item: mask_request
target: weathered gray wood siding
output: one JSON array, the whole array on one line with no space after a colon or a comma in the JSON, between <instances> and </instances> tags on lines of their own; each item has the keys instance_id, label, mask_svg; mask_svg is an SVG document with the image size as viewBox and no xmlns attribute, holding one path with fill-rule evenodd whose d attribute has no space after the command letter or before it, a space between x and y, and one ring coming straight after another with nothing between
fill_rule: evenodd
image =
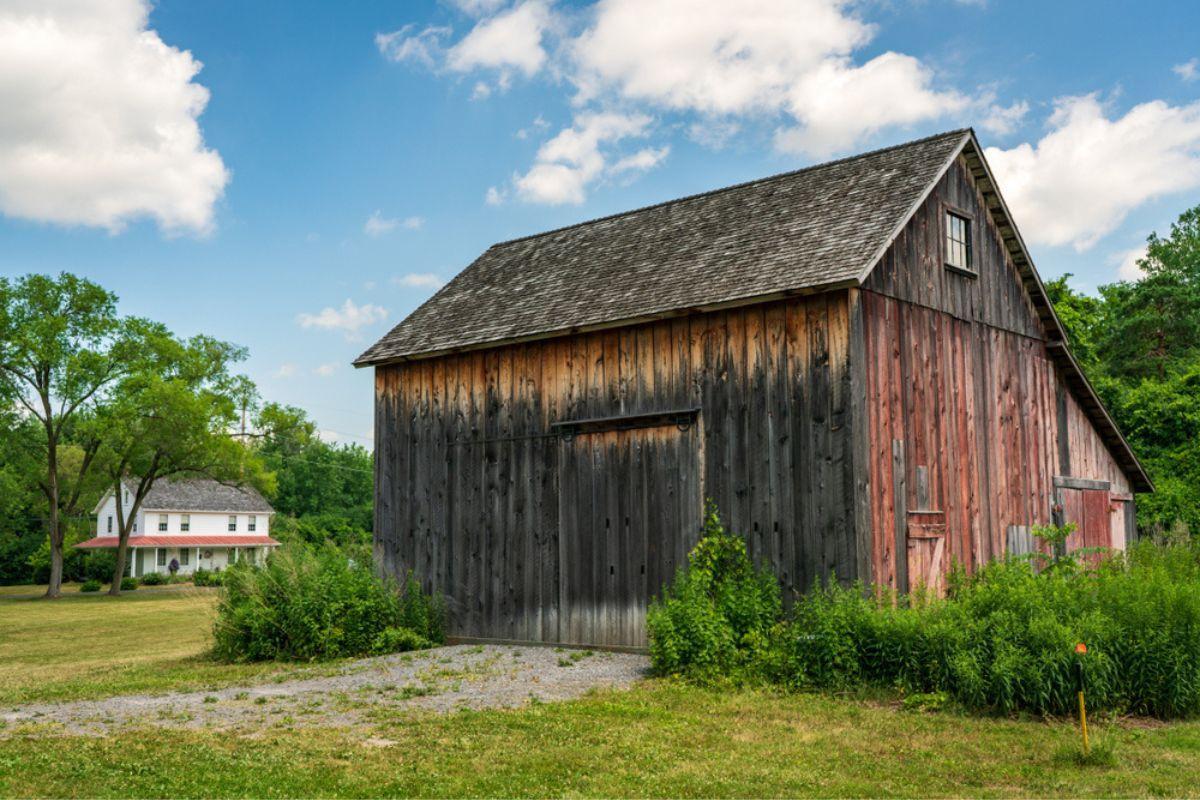
<instances>
[{"instance_id":1,"label":"weathered gray wood siding","mask_svg":"<svg viewBox=\"0 0 1200 800\"><path fill-rule=\"evenodd\" d=\"M850 352L864 347L856 292L840 291L628 327L376 368L376 556L385 569L399 576L411 569L427 588L443 591L452 602L452 633L465 637L644 645L643 605L675 570L696 537L703 497L716 499L728 527L745 537L754 556L773 568L789 593L833 574L844 581L860 576L869 558L869 532L857 530L869 515L864 494L855 505L856 480L866 487L865 448L855 453L852 420L866 374L849 370ZM555 422L698 409L690 428L672 422L618 433L619 420L564 439Z\"/></svg>"}]
</instances>

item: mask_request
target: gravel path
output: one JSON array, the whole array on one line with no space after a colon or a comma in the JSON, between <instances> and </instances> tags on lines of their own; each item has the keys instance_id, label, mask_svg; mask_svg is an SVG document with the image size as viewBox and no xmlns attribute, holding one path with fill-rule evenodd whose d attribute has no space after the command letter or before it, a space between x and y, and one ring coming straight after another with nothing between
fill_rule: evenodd
<instances>
[{"instance_id":1,"label":"gravel path","mask_svg":"<svg viewBox=\"0 0 1200 800\"><path fill-rule=\"evenodd\" d=\"M463 708L516 707L535 701L555 701L576 698L595 688L626 688L647 674L648 658L637 654L493 645L459 645L418 652L352 661L338 674L315 678L165 695L127 695L96 700L25 705L0 712L0 739L24 723L53 724L67 733L99 735L133 725L230 729L309 725L355 725L410 708L446 712Z\"/></svg>"}]
</instances>

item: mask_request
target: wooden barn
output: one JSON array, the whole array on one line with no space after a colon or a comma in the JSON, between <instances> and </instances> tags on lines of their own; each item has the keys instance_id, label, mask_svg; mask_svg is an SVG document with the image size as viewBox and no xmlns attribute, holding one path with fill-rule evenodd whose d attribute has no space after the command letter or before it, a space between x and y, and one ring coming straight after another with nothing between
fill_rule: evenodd
<instances>
[{"instance_id":1,"label":"wooden barn","mask_svg":"<svg viewBox=\"0 0 1200 800\"><path fill-rule=\"evenodd\" d=\"M696 538L706 497L716 501L729 528L745 536L754 558L771 566L789 592L832 576L905 589L938 584L954 560L969 565L1034 547L1029 526L1060 518L1080 525L1070 544L1120 547L1135 534L1133 493L1152 491L1151 482L1078 366L972 131L959 131L495 245L359 358L356 365L375 367L376 556L388 571L414 574L450 599L453 634L465 638L637 646L645 644L644 608L684 560Z\"/></svg>"}]
</instances>

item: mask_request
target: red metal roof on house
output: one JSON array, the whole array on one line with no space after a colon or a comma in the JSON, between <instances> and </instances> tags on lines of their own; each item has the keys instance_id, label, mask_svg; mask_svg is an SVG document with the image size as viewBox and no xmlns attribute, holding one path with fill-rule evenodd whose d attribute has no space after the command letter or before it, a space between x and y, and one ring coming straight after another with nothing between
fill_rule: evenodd
<instances>
[{"instance_id":1,"label":"red metal roof on house","mask_svg":"<svg viewBox=\"0 0 1200 800\"><path fill-rule=\"evenodd\" d=\"M192 536L171 535L161 536L144 535L146 536L131 536L128 541L130 547L201 547L224 546L279 546L279 542L268 536L224 535ZM92 538L74 546L80 548L116 548L119 536L103 536Z\"/></svg>"}]
</instances>

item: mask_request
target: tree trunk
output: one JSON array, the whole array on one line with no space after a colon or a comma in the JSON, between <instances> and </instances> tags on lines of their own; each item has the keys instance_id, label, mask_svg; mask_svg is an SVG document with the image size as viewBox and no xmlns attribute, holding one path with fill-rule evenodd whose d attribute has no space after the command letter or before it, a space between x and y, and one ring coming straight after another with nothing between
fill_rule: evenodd
<instances>
[{"instance_id":1,"label":"tree trunk","mask_svg":"<svg viewBox=\"0 0 1200 800\"><path fill-rule=\"evenodd\" d=\"M108 594L111 596L118 596L121 591L121 583L124 576L125 566L128 554L127 537L119 534L119 541L116 556L116 563L112 580Z\"/></svg>"},{"instance_id":2,"label":"tree trunk","mask_svg":"<svg viewBox=\"0 0 1200 800\"><path fill-rule=\"evenodd\" d=\"M64 534L61 528L59 501L59 488L57 464L57 443L52 429L47 425L48 442L47 453L47 479L49 510L48 532L50 541L51 561L50 577L45 597L49 599L60 598L63 573L63 546Z\"/></svg>"}]
</instances>

